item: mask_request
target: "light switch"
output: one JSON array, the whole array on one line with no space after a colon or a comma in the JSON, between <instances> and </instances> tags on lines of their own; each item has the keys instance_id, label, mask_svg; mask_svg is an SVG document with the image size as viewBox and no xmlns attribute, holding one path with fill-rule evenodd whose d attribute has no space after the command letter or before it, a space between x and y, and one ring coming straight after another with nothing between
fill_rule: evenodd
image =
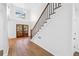
<instances>
[{"instance_id":1,"label":"light switch","mask_svg":"<svg viewBox=\"0 0 79 59\"><path fill-rule=\"evenodd\" d=\"M42 39L42 37L40 36L37 37L40 39Z\"/></svg>"}]
</instances>

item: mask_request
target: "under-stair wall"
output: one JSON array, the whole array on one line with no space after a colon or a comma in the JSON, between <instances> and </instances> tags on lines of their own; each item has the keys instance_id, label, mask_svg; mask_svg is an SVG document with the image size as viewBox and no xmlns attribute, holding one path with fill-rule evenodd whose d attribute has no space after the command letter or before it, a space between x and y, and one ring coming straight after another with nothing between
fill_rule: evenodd
<instances>
[{"instance_id":1,"label":"under-stair wall","mask_svg":"<svg viewBox=\"0 0 79 59\"><path fill-rule=\"evenodd\" d=\"M43 26L41 26L41 27L37 33L32 36L32 40L31 41L35 43L48 51L54 55L59 56L71 56L72 54L72 4L69 4L65 3L67 4L63 3L65 4L62 3L60 8L59 8L54 11L55 13L56 14L51 14L49 20L48 18L46 24L45 22Z\"/></svg>"}]
</instances>

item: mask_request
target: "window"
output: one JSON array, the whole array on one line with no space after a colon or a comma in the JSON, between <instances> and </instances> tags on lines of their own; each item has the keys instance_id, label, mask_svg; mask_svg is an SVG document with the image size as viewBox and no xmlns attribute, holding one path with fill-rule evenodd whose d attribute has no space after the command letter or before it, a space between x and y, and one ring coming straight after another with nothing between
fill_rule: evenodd
<instances>
[{"instance_id":1,"label":"window","mask_svg":"<svg viewBox=\"0 0 79 59\"><path fill-rule=\"evenodd\" d=\"M16 17L19 18L25 19L25 13L23 8L19 8L17 6L15 11L16 13Z\"/></svg>"}]
</instances>

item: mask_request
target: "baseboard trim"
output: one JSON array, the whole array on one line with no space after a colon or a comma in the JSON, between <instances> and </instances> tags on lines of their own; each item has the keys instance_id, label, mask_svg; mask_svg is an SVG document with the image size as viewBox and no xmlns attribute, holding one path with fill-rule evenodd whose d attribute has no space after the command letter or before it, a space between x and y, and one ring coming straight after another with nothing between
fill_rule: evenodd
<instances>
[{"instance_id":1,"label":"baseboard trim","mask_svg":"<svg viewBox=\"0 0 79 59\"><path fill-rule=\"evenodd\" d=\"M9 46L6 51L6 52L3 53L3 56L8 56Z\"/></svg>"},{"instance_id":2,"label":"baseboard trim","mask_svg":"<svg viewBox=\"0 0 79 59\"><path fill-rule=\"evenodd\" d=\"M32 42L40 47L45 50L51 54L53 55L51 56L56 56L53 54L47 49L40 45L35 42L36 41L31 40L31 42Z\"/></svg>"},{"instance_id":3,"label":"baseboard trim","mask_svg":"<svg viewBox=\"0 0 79 59\"><path fill-rule=\"evenodd\" d=\"M10 39L17 39L15 37L13 38L7 38Z\"/></svg>"}]
</instances>

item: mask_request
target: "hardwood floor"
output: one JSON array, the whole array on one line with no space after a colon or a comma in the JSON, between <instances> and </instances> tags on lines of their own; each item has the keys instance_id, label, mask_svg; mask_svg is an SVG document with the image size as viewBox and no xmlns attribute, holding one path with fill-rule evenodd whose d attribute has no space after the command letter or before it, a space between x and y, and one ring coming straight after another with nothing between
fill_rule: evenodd
<instances>
[{"instance_id":1,"label":"hardwood floor","mask_svg":"<svg viewBox=\"0 0 79 59\"><path fill-rule=\"evenodd\" d=\"M0 50L0 56L3 56L3 50Z\"/></svg>"},{"instance_id":2,"label":"hardwood floor","mask_svg":"<svg viewBox=\"0 0 79 59\"><path fill-rule=\"evenodd\" d=\"M8 56L53 56L53 55L45 50L34 43L30 41L30 38L20 38L16 39L9 39L9 51Z\"/></svg>"},{"instance_id":3,"label":"hardwood floor","mask_svg":"<svg viewBox=\"0 0 79 59\"><path fill-rule=\"evenodd\" d=\"M74 52L74 56L79 56L79 52Z\"/></svg>"}]
</instances>

